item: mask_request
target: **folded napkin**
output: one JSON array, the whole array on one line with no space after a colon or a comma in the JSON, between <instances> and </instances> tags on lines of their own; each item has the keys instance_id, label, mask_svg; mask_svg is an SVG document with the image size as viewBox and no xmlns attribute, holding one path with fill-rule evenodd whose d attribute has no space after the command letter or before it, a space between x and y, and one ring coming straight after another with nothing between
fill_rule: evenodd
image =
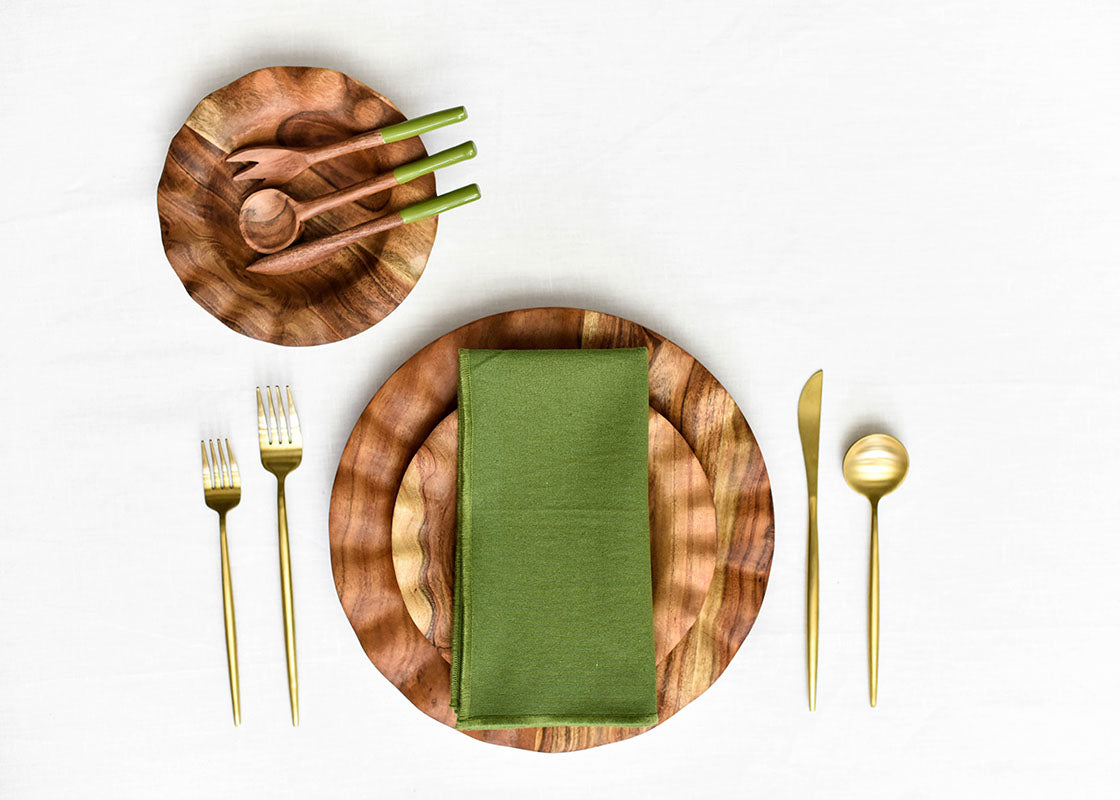
<instances>
[{"instance_id":1,"label":"folded napkin","mask_svg":"<svg viewBox=\"0 0 1120 800\"><path fill-rule=\"evenodd\" d=\"M568 725L643 726L657 723L648 505L648 358L646 348L601 350L459 350L458 541L456 551L451 691L460 730Z\"/></svg>"}]
</instances>

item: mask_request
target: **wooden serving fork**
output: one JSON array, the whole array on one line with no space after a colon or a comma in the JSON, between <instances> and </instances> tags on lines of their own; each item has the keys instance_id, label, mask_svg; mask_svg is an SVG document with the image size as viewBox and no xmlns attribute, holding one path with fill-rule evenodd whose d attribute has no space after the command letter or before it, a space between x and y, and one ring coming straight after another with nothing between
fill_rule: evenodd
<instances>
[{"instance_id":1,"label":"wooden serving fork","mask_svg":"<svg viewBox=\"0 0 1120 800\"><path fill-rule=\"evenodd\" d=\"M278 145L257 146L240 149L227 156L226 161L233 163L254 163L233 175L234 180L258 179L262 181L260 188L286 183L314 164L325 160L413 137L467 119L466 109L461 106L426 115L364 133L339 142L313 147L290 147Z\"/></svg>"},{"instance_id":2,"label":"wooden serving fork","mask_svg":"<svg viewBox=\"0 0 1120 800\"><path fill-rule=\"evenodd\" d=\"M235 726L240 725L240 708L238 662L235 618L227 540L226 519L227 512L239 504L241 493L241 484L238 467L227 438L224 451L219 438L216 448L214 440L209 440L209 459L207 451L207 442L201 443L204 496L206 505L218 513L219 521L223 603L227 656L234 722Z\"/></svg>"},{"instance_id":3,"label":"wooden serving fork","mask_svg":"<svg viewBox=\"0 0 1120 800\"><path fill-rule=\"evenodd\" d=\"M302 462L302 437L299 420L290 387L286 387L288 405L286 413L282 400L280 386L266 387L268 411L266 415L260 388L256 389L260 451L262 465L277 478L277 494L280 572L285 642L290 699L293 725L299 725L297 669L294 615L290 552L285 499L285 477ZM275 390L275 407L273 402L273 387Z\"/></svg>"}]
</instances>

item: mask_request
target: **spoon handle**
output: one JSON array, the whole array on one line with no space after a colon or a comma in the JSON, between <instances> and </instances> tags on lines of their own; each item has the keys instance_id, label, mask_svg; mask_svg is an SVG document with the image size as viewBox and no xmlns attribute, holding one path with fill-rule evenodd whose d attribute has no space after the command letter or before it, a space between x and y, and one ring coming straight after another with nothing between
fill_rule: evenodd
<instances>
[{"instance_id":1,"label":"spoon handle","mask_svg":"<svg viewBox=\"0 0 1120 800\"><path fill-rule=\"evenodd\" d=\"M403 184L447 166L473 158L477 151L473 142L468 142L398 167L392 170L299 204L296 217L303 221L338 206Z\"/></svg>"},{"instance_id":2,"label":"spoon handle","mask_svg":"<svg viewBox=\"0 0 1120 800\"><path fill-rule=\"evenodd\" d=\"M877 701L878 663L879 643L879 564L878 541L878 519L877 502L873 502L871 517L869 594L868 614L869 618L869 634L868 645L870 705L875 708Z\"/></svg>"},{"instance_id":3,"label":"spoon handle","mask_svg":"<svg viewBox=\"0 0 1120 800\"><path fill-rule=\"evenodd\" d=\"M303 270L356 242L382 232L419 220L434 216L480 198L480 193L476 183L445 194L429 199L326 237L308 242L259 259L246 267L249 272L264 274L286 274Z\"/></svg>"}]
</instances>

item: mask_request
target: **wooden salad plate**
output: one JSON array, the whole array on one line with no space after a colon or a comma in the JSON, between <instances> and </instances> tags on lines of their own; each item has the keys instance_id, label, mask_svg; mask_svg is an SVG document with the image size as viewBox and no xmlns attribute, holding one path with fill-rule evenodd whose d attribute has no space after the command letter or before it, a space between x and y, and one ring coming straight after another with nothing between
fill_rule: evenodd
<instances>
[{"instance_id":1,"label":"wooden salad plate","mask_svg":"<svg viewBox=\"0 0 1120 800\"><path fill-rule=\"evenodd\" d=\"M274 67L255 71L204 97L172 140L156 195L166 256L192 298L227 326L250 337L284 345L316 345L343 339L372 327L401 303L422 274L435 237L437 218L423 220L363 240L301 272L285 275L256 275L244 269L260 255L243 242L237 217L243 199L258 187L259 180L232 181L233 174L245 165L226 163L227 154L250 145L313 146L335 141L406 119L389 100L356 80L334 70L302 67ZM418 136L316 164L283 186L285 192L302 202L428 155ZM307 221L301 241L323 237L435 196L435 176L427 175L393 189L328 211Z\"/></svg>"},{"instance_id":2,"label":"wooden salad plate","mask_svg":"<svg viewBox=\"0 0 1120 800\"><path fill-rule=\"evenodd\" d=\"M485 317L444 335L411 357L380 388L361 415L342 454L330 502L331 562L342 606L371 662L419 709L450 727L456 719L449 705L450 677L449 659L452 569L455 537L456 413L458 348L526 349L648 347L650 354L650 503L659 722L663 722L708 688L728 665L752 626L764 596L773 550L774 516L768 476L758 444L730 395L702 365L675 344L632 322L596 311L537 307ZM496 744L549 752L576 750L630 738L650 728L552 727L470 731L464 734Z\"/></svg>"}]
</instances>

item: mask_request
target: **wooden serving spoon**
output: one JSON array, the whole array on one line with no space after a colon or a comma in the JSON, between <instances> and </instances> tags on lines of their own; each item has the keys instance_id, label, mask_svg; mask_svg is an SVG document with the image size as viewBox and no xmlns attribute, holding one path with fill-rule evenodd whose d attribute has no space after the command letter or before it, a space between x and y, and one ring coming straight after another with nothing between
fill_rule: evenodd
<instances>
[{"instance_id":1,"label":"wooden serving spoon","mask_svg":"<svg viewBox=\"0 0 1120 800\"><path fill-rule=\"evenodd\" d=\"M479 199L480 193L477 184L467 186L382 216L370 221L326 237L301 244L278 253L262 257L247 267L248 272L263 274L287 274L304 270L332 254L360 240L391 229L433 216Z\"/></svg>"},{"instance_id":2,"label":"wooden serving spoon","mask_svg":"<svg viewBox=\"0 0 1120 800\"><path fill-rule=\"evenodd\" d=\"M302 233L304 221L332 208L394 187L449 165L474 158L477 151L473 142L468 142L436 154L310 200L298 202L281 190L273 188L258 190L247 197L242 205L239 216L239 227L245 241L255 250L262 253L274 253L291 245Z\"/></svg>"},{"instance_id":3,"label":"wooden serving spoon","mask_svg":"<svg viewBox=\"0 0 1120 800\"><path fill-rule=\"evenodd\" d=\"M461 106L426 115L355 136L339 142L313 147L289 147L276 145L242 148L226 157L226 161L235 163L256 162L233 175L234 180L258 179L262 181L261 187L278 185L287 182L312 165L321 161L388 143L410 138L466 119L467 115L465 108Z\"/></svg>"}]
</instances>

